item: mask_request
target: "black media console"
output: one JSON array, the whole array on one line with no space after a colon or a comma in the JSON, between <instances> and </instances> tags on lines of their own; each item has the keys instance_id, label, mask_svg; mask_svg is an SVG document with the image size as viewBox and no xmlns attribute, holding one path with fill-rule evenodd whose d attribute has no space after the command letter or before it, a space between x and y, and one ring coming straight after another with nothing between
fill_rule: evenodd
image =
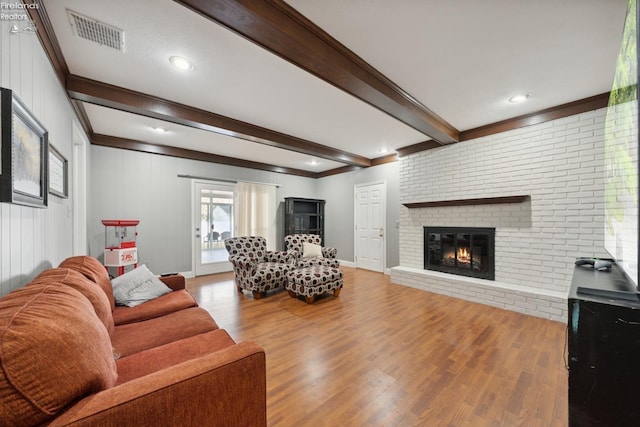
<instances>
[{"instance_id":1,"label":"black media console","mask_svg":"<svg viewBox=\"0 0 640 427\"><path fill-rule=\"evenodd\" d=\"M571 288L568 298L568 350L569 386L569 426L640 426L640 299L635 288L614 264L609 273L582 266L575 266Z\"/></svg>"}]
</instances>

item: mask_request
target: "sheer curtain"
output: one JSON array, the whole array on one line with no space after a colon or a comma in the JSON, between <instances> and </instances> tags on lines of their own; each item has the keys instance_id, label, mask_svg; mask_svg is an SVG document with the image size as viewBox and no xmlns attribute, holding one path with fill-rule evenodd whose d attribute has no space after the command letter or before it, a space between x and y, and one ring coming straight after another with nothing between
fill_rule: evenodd
<instances>
[{"instance_id":1,"label":"sheer curtain","mask_svg":"<svg viewBox=\"0 0 640 427\"><path fill-rule=\"evenodd\" d=\"M236 185L235 216L236 232L236 236L250 236L252 235L265 237L268 250L275 250L276 236L276 219L277 215L276 194L276 187L273 185L269 185L245 182L238 181Z\"/></svg>"}]
</instances>

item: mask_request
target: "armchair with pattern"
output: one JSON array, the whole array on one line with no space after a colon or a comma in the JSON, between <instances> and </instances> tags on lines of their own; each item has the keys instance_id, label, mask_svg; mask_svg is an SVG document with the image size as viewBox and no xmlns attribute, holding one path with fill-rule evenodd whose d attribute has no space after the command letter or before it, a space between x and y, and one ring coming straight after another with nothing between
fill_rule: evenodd
<instances>
[{"instance_id":1,"label":"armchair with pattern","mask_svg":"<svg viewBox=\"0 0 640 427\"><path fill-rule=\"evenodd\" d=\"M252 292L255 299L261 298L266 291L284 286L287 273L295 268L295 258L292 254L282 251L267 251L266 238L259 236L245 236L224 239L225 247L229 254L229 260L233 266L237 288L240 292L244 289Z\"/></svg>"},{"instance_id":2,"label":"armchair with pattern","mask_svg":"<svg viewBox=\"0 0 640 427\"><path fill-rule=\"evenodd\" d=\"M321 245L321 239L319 235L311 234L293 234L285 236L285 249L288 253L292 253L296 259L296 267L297 269L313 266L326 266L334 268L339 268L339 261L336 259L337 249L330 247L321 247L321 251L322 257L304 257L304 251L303 249L304 243L310 243L316 245Z\"/></svg>"}]
</instances>

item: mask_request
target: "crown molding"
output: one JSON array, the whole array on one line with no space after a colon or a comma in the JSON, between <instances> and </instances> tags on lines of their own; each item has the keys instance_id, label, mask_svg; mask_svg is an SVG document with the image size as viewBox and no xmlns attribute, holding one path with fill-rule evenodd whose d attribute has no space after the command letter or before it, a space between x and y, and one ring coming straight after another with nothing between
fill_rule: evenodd
<instances>
[{"instance_id":1,"label":"crown molding","mask_svg":"<svg viewBox=\"0 0 640 427\"><path fill-rule=\"evenodd\" d=\"M466 141L507 131L537 124L570 116L605 107L608 105L609 96L608 92L556 106L528 114L461 132L460 141Z\"/></svg>"},{"instance_id":2,"label":"crown molding","mask_svg":"<svg viewBox=\"0 0 640 427\"><path fill-rule=\"evenodd\" d=\"M579 100L520 116L461 132L460 137L460 141L467 141L504 132L574 115L603 108L608 105L609 96L609 92ZM401 157L443 146L433 141L425 141L420 143L400 148L396 150L398 157Z\"/></svg>"}]
</instances>

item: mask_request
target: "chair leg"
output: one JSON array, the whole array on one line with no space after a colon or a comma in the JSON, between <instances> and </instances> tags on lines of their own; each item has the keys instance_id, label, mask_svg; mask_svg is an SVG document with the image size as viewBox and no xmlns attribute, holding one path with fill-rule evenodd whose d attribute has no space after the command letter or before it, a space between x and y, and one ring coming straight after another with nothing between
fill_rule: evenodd
<instances>
[{"instance_id":1,"label":"chair leg","mask_svg":"<svg viewBox=\"0 0 640 427\"><path fill-rule=\"evenodd\" d=\"M258 300L256 299L261 299L263 295L263 293L262 292L254 291L252 292L254 299Z\"/></svg>"},{"instance_id":2,"label":"chair leg","mask_svg":"<svg viewBox=\"0 0 640 427\"><path fill-rule=\"evenodd\" d=\"M293 291L289 290L288 289L288 293L291 298L296 298L297 296Z\"/></svg>"},{"instance_id":3,"label":"chair leg","mask_svg":"<svg viewBox=\"0 0 640 427\"><path fill-rule=\"evenodd\" d=\"M309 297L305 297L305 300L307 304L312 304L314 302L315 298L316 297L313 296Z\"/></svg>"},{"instance_id":4,"label":"chair leg","mask_svg":"<svg viewBox=\"0 0 640 427\"><path fill-rule=\"evenodd\" d=\"M240 293L242 293L242 288L239 286L237 286L237 291Z\"/></svg>"},{"instance_id":5,"label":"chair leg","mask_svg":"<svg viewBox=\"0 0 640 427\"><path fill-rule=\"evenodd\" d=\"M338 297L340 293L341 289L342 288L338 288L334 290L334 293L333 293L335 297Z\"/></svg>"}]
</instances>

